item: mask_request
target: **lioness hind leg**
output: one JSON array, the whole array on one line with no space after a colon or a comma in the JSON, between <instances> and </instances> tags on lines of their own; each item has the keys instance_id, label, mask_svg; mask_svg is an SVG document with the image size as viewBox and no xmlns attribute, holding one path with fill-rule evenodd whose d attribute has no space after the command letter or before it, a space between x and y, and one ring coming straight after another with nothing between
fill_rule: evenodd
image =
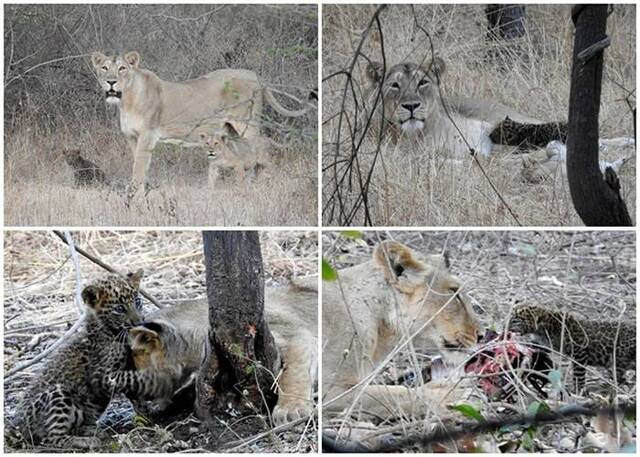
<instances>
[{"instance_id":1,"label":"lioness hind leg","mask_svg":"<svg viewBox=\"0 0 640 457\"><path fill-rule=\"evenodd\" d=\"M316 339L309 333L304 333L290 340L283 354L284 369L278 383L278 401L272 413L274 424L279 425L303 417L311 416L315 408L312 397L314 385L317 374L317 358Z\"/></svg>"}]
</instances>

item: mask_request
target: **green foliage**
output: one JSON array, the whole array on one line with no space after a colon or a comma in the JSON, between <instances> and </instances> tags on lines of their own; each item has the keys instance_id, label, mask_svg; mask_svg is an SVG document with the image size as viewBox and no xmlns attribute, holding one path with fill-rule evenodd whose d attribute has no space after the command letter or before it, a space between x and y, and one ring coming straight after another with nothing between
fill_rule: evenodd
<instances>
[{"instance_id":1,"label":"green foliage","mask_svg":"<svg viewBox=\"0 0 640 457\"><path fill-rule=\"evenodd\" d=\"M562 390L563 386L562 379L562 373L558 370L552 370L551 372L550 370L548 377L553 389L556 391L558 391Z\"/></svg>"},{"instance_id":2,"label":"green foliage","mask_svg":"<svg viewBox=\"0 0 640 457\"><path fill-rule=\"evenodd\" d=\"M238 100L240 96L238 91L237 88L233 87L229 81L225 81L223 89L224 94L227 95L231 95L234 99Z\"/></svg>"},{"instance_id":3,"label":"green foliage","mask_svg":"<svg viewBox=\"0 0 640 457\"><path fill-rule=\"evenodd\" d=\"M363 235L364 234L360 231L356 230L344 230L340 232L342 236L349 238L356 239L361 239Z\"/></svg>"},{"instance_id":4,"label":"green foliage","mask_svg":"<svg viewBox=\"0 0 640 457\"><path fill-rule=\"evenodd\" d=\"M322 279L325 281L334 281L338 278L337 272L329 263L324 257L322 260Z\"/></svg>"},{"instance_id":5,"label":"green foliage","mask_svg":"<svg viewBox=\"0 0 640 457\"><path fill-rule=\"evenodd\" d=\"M480 411L475 407L469 404L460 404L456 405L449 405L449 409L457 411L466 417L473 419L479 422L484 422L485 420Z\"/></svg>"},{"instance_id":6,"label":"green foliage","mask_svg":"<svg viewBox=\"0 0 640 457\"><path fill-rule=\"evenodd\" d=\"M541 413L548 412L550 411L550 409L546 402L540 401L534 401L528 406L527 410L527 414L534 417Z\"/></svg>"}]
</instances>

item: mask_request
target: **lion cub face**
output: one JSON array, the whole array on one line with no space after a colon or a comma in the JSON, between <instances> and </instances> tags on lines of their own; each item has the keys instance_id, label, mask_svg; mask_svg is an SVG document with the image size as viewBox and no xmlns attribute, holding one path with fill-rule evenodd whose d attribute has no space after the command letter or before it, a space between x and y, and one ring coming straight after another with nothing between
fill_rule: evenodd
<instances>
[{"instance_id":1,"label":"lion cub face","mask_svg":"<svg viewBox=\"0 0 640 457\"><path fill-rule=\"evenodd\" d=\"M437 85L438 79L445 72L445 65L441 58L436 58L426 66L420 66L413 63L406 63L395 65L384 74L383 64L376 62L369 63L366 73L367 77L375 89L382 83L382 95L385 117L391 121L393 125L406 134L416 134L424 128L428 117L438 106L438 90Z\"/></svg>"},{"instance_id":2,"label":"lion cub face","mask_svg":"<svg viewBox=\"0 0 640 457\"><path fill-rule=\"evenodd\" d=\"M130 87L133 73L139 68L140 56L135 50L122 55L113 57L109 57L99 52L94 52L91 57L92 64L96 72L100 86L104 92L107 103L115 104L119 104L122 97L122 93Z\"/></svg>"},{"instance_id":3,"label":"lion cub face","mask_svg":"<svg viewBox=\"0 0 640 457\"><path fill-rule=\"evenodd\" d=\"M476 316L467 298L461 292L462 282L448 271L445 258L439 255L421 256L402 244L391 241L386 241L377 246L374 252L374 259L382 270L385 277L397 292L399 310L411 334L423 326L425 327L416 337L417 342L434 343L442 347L470 347L476 343L480 329ZM428 325L423 325L430 321Z\"/></svg>"}]
</instances>

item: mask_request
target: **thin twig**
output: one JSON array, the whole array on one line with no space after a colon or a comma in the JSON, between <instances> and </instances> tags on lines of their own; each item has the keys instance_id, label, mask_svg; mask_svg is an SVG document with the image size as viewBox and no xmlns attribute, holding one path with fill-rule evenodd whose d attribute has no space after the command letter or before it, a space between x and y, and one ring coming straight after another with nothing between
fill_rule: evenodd
<instances>
[{"instance_id":1,"label":"thin twig","mask_svg":"<svg viewBox=\"0 0 640 457\"><path fill-rule=\"evenodd\" d=\"M83 249L75 246L75 250L84 257L101 267L107 271L124 277L125 276L109 265L105 263L96 257L83 250ZM157 307L162 309L164 306L159 303L156 299L143 289L141 287L138 292ZM53 233L59 238L66 244L68 244L66 238L61 232L57 230L53 230Z\"/></svg>"},{"instance_id":2,"label":"thin twig","mask_svg":"<svg viewBox=\"0 0 640 457\"><path fill-rule=\"evenodd\" d=\"M33 358L25 362L18 365L5 373L5 382L12 377L17 373L33 365L41 360L47 356L57 348L73 334L75 333L84 321L84 318L82 318L77 321L74 324L66 333L50 346L42 352Z\"/></svg>"},{"instance_id":3,"label":"thin twig","mask_svg":"<svg viewBox=\"0 0 640 457\"><path fill-rule=\"evenodd\" d=\"M79 260L73 239L69 231L66 229L64 233L66 242L69 247L70 255L72 262L74 266L76 276L75 295L75 303L78 313L79 318L83 316L85 311L83 304L82 297L82 280Z\"/></svg>"}]
</instances>

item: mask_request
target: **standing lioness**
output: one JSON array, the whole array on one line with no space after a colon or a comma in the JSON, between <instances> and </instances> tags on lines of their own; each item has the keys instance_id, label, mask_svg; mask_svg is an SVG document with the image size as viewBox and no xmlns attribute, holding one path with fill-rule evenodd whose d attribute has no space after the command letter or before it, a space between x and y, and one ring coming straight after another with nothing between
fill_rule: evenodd
<instances>
[{"instance_id":1,"label":"standing lioness","mask_svg":"<svg viewBox=\"0 0 640 457\"><path fill-rule=\"evenodd\" d=\"M92 54L92 62L108 103L118 104L120 111L120 126L134 154L132 183L134 192L144 183L152 152L158 142L174 143L196 147L200 144L189 140L196 128L212 121L229 122L244 138L251 139L259 136L259 121L262 116L263 100L267 101L277 112L285 116L294 117L303 115L307 110L291 111L278 104L270 90L259 83L256 73L248 70L236 69L217 70L197 79L181 82L164 81L151 71L139 67L140 55L134 51L125 54L109 57L99 52Z\"/></svg>"},{"instance_id":2,"label":"standing lioness","mask_svg":"<svg viewBox=\"0 0 640 457\"><path fill-rule=\"evenodd\" d=\"M324 282L322 299L323 339L323 411L341 411L349 408L359 397L355 410L369 413L381 418L426 413L448 397L450 387L432 382L416 388L402 386L370 385L369 376L391 352L398 345L414 334L412 342L417 347L427 344L432 347L468 347L476 343L479 327L474 312L461 291L461 282L448 272L443 256L422 256L398 242L386 241L376 247L371 261L339 271L337 282Z\"/></svg>"}]
</instances>

